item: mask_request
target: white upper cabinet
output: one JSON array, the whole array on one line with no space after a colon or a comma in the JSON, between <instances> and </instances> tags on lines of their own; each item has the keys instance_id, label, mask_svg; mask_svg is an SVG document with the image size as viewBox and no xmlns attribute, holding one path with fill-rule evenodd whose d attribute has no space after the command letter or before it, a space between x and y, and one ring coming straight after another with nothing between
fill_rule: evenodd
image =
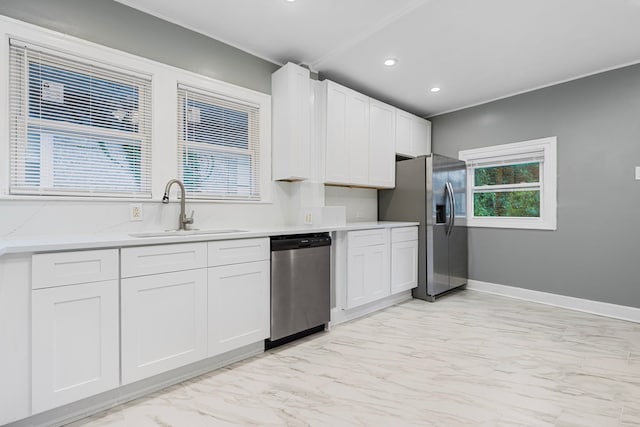
<instances>
[{"instance_id":1,"label":"white upper cabinet","mask_svg":"<svg viewBox=\"0 0 640 427\"><path fill-rule=\"evenodd\" d=\"M325 132L325 182L333 184L350 184L349 163L349 157L350 153L347 126L347 119L348 99L353 96L353 91L329 81L322 82L324 89L323 93L325 104L325 125L322 130Z\"/></svg>"},{"instance_id":2,"label":"white upper cabinet","mask_svg":"<svg viewBox=\"0 0 640 427\"><path fill-rule=\"evenodd\" d=\"M349 154L349 183L356 185L369 185L369 161L368 157L369 149L369 129L370 121L369 98L359 93L351 91L351 94L347 98L346 123Z\"/></svg>"},{"instance_id":3,"label":"white upper cabinet","mask_svg":"<svg viewBox=\"0 0 640 427\"><path fill-rule=\"evenodd\" d=\"M383 188L393 187L395 180L395 108L372 99L359 93L330 81L323 81L322 100L319 104L325 109L321 115L324 119L321 124L321 139L324 143L324 182L330 184Z\"/></svg>"},{"instance_id":4,"label":"white upper cabinet","mask_svg":"<svg viewBox=\"0 0 640 427\"><path fill-rule=\"evenodd\" d=\"M415 157L431 153L431 123L427 120L421 118L410 113L400 110L396 110L396 154L407 157Z\"/></svg>"},{"instance_id":5,"label":"white upper cabinet","mask_svg":"<svg viewBox=\"0 0 640 427\"><path fill-rule=\"evenodd\" d=\"M369 175L369 185L379 188L393 188L395 185L395 156L396 108L372 99L370 99L370 106Z\"/></svg>"},{"instance_id":6,"label":"white upper cabinet","mask_svg":"<svg viewBox=\"0 0 640 427\"><path fill-rule=\"evenodd\" d=\"M272 175L274 180L285 180L292 181L310 179L310 149L312 137L311 132L311 117L313 113L313 100L309 70L292 63L288 63L272 74Z\"/></svg>"}]
</instances>

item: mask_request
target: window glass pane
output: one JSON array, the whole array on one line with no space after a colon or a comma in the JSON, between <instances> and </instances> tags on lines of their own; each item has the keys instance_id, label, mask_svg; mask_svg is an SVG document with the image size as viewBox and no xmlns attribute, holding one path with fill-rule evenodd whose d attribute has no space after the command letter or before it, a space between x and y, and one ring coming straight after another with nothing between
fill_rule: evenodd
<instances>
[{"instance_id":1,"label":"window glass pane","mask_svg":"<svg viewBox=\"0 0 640 427\"><path fill-rule=\"evenodd\" d=\"M68 132L60 133L55 130L29 127L25 165L25 187L99 191L110 193L126 193L140 191L142 187L141 172L141 144L140 140L120 139L107 139L93 136L89 134Z\"/></svg>"},{"instance_id":2,"label":"window glass pane","mask_svg":"<svg viewBox=\"0 0 640 427\"><path fill-rule=\"evenodd\" d=\"M29 62L29 117L130 132L137 132L138 128L137 117L139 95L137 87L115 82L70 70L46 65L39 63Z\"/></svg>"},{"instance_id":3,"label":"window glass pane","mask_svg":"<svg viewBox=\"0 0 640 427\"><path fill-rule=\"evenodd\" d=\"M511 165L490 167L478 168L474 169L474 186L501 185L527 183L535 183L539 182L540 165L539 161L534 163L530 163Z\"/></svg>"},{"instance_id":4,"label":"window glass pane","mask_svg":"<svg viewBox=\"0 0 640 427\"><path fill-rule=\"evenodd\" d=\"M535 190L533 191L492 192L474 193L474 216L479 217L540 217L540 191Z\"/></svg>"},{"instance_id":5,"label":"window glass pane","mask_svg":"<svg viewBox=\"0 0 640 427\"><path fill-rule=\"evenodd\" d=\"M196 142L212 144L224 147L244 149L248 149L249 141L248 135L249 131L249 114L244 111L240 111L213 104L203 102L192 99L186 99L183 123L185 123L185 140L189 142Z\"/></svg>"},{"instance_id":6,"label":"window glass pane","mask_svg":"<svg viewBox=\"0 0 640 427\"><path fill-rule=\"evenodd\" d=\"M233 197L249 198L259 193L257 188L253 188L251 176L251 155L247 154L241 154L221 152L209 149L198 149L191 147L183 152L183 179L186 191L190 194L196 196L200 194Z\"/></svg>"}]
</instances>

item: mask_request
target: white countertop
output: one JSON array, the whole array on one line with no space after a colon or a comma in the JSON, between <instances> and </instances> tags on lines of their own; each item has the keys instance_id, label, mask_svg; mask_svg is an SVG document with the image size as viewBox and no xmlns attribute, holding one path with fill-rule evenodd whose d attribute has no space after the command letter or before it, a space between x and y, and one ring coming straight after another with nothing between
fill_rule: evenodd
<instances>
[{"instance_id":1,"label":"white countertop","mask_svg":"<svg viewBox=\"0 0 640 427\"><path fill-rule=\"evenodd\" d=\"M236 239L321 232L361 230L359 229L392 228L418 225L418 222L407 222L373 221L348 223L342 226L286 226L267 228L253 229L246 227L228 227L234 229L239 228L247 231L213 234L193 234L152 237L134 237L124 232L114 233L50 236L36 236L0 241L0 255L54 251L109 248L159 244Z\"/></svg>"}]
</instances>

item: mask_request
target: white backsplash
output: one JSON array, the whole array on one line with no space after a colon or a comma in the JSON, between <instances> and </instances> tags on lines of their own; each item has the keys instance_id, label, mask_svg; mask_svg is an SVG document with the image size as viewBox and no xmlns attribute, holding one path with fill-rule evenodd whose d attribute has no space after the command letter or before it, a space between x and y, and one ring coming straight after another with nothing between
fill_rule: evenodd
<instances>
[{"instance_id":1,"label":"white backsplash","mask_svg":"<svg viewBox=\"0 0 640 427\"><path fill-rule=\"evenodd\" d=\"M0 239L6 239L42 235L83 234L115 232L130 232L172 229L177 227L180 205L176 199L165 205L158 200L147 201L54 200L0 200ZM190 202L187 198L186 209L188 215L194 210L194 228L255 228L271 226L289 225L288 215L291 205L285 183L274 183L272 191L272 203L256 204ZM143 213L143 221L130 221L129 208L131 203L138 203L142 205Z\"/></svg>"},{"instance_id":2,"label":"white backsplash","mask_svg":"<svg viewBox=\"0 0 640 427\"><path fill-rule=\"evenodd\" d=\"M346 209L346 222L353 222L377 221L377 190L373 189L355 188L332 186L325 186L325 206L344 206Z\"/></svg>"},{"instance_id":3,"label":"white backsplash","mask_svg":"<svg viewBox=\"0 0 640 427\"><path fill-rule=\"evenodd\" d=\"M53 200L0 200L0 239L12 239L31 236L50 235L151 231L177 228L179 202L172 200L170 204L164 206L159 200L149 201ZM187 214L194 210L194 228L254 228L302 224L304 208L314 207L316 213L321 206L344 206L347 222L377 221L377 190L340 187L309 183L274 182L272 189L272 203L264 204L212 203L186 201ZM130 221L129 208L131 203L141 203L143 211L143 221ZM337 221L336 217L343 215L341 210L325 209L315 220Z\"/></svg>"}]
</instances>

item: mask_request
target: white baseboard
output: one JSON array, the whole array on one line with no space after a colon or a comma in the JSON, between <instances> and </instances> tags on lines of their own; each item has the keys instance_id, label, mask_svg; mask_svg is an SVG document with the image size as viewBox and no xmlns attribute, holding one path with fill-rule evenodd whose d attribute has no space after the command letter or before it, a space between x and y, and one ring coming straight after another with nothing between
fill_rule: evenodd
<instances>
[{"instance_id":1,"label":"white baseboard","mask_svg":"<svg viewBox=\"0 0 640 427\"><path fill-rule=\"evenodd\" d=\"M333 308L331 311L331 321L328 328L366 315L374 312L408 300L412 299L411 290L392 295L384 298L352 309L344 309L340 307Z\"/></svg>"},{"instance_id":2,"label":"white baseboard","mask_svg":"<svg viewBox=\"0 0 640 427\"><path fill-rule=\"evenodd\" d=\"M589 300L544 292L486 282L474 280L468 280L467 289L499 295L523 300L555 306L589 313L632 322L640 323L640 308L619 305Z\"/></svg>"}]
</instances>

